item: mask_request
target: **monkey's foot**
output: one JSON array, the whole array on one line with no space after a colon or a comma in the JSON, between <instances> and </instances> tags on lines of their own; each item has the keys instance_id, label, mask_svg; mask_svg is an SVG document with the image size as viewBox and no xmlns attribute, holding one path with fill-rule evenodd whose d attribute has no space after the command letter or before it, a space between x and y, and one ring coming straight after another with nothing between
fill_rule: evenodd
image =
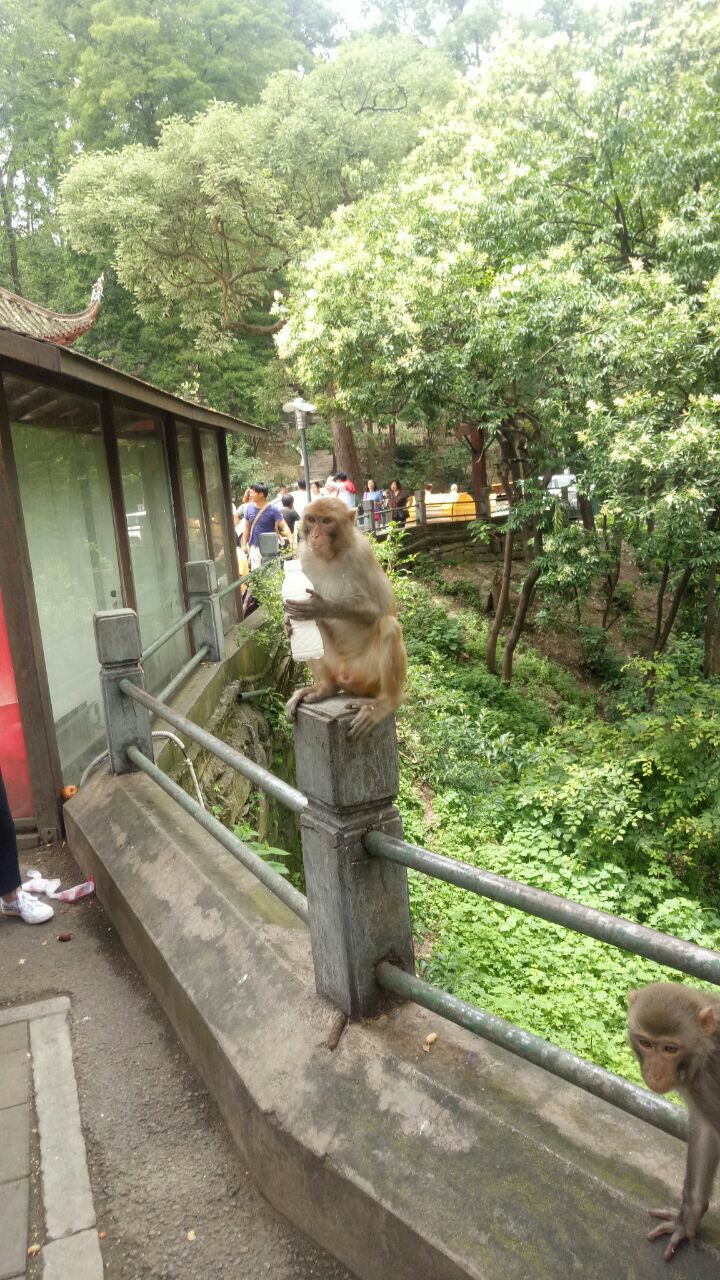
<instances>
[{"instance_id":1,"label":"monkey's foot","mask_svg":"<svg viewBox=\"0 0 720 1280\"><path fill-rule=\"evenodd\" d=\"M298 708L311 691L312 686L307 686L299 689L294 692L286 703L286 714L291 721L294 721L297 717Z\"/></svg>"},{"instance_id":2,"label":"monkey's foot","mask_svg":"<svg viewBox=\"0 0 720 1280\"><path fill-rule=\"evenodd\" d=\"M377 703L348 703L345 709L357 712L352 721L348 733L348 738L352 740L360 738L384 717L378 714Z\"/></svg>"},{"instance_id":3,"label":"monkey's foot","mask_svg":"<svg viewBox=\"0 0 720 1280\"><path fill-rule=\"evenodd\" d=\"M680 1245L686 1240L690 1241L694 1238L688 1231L677 1210L667 1209L654 1209L649 1211L650 1216L662 1219L662 1224L648 1233L647 1240L652 1241L668 1235L672 1236L664 1253L664 1260L668 1262L672 1260Z\"/></svg>"}]
</instances>

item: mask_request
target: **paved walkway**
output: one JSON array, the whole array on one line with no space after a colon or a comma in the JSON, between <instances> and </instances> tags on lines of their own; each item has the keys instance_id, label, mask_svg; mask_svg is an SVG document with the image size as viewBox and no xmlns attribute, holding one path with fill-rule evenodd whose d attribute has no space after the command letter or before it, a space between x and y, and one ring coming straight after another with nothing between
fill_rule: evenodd
<instances>
[{"instance_id":1,"label":"paved walkway","mask_svg":"<svg viewBox=\"0 0 720 1280\"><path fill-rule=\"evenodd\" d=\"M85 1280L73 1267L54 1275L45 1268L55 1246L44 1233L40 1169L40 1140L31 1130L43 1124L37 1080L38 1063L29 1007L56 997L70 997L66 1022L72 1038L72 1055L102 1258L107 1280L352 1280L347 1270L276 1213L254 1188L252 1173L161 1010L122 946L96 896L70 904L55 902L55 918L45 926L30 927L4 917L0 921L0 1032L19 1021L27 1027L3 1037L0 1062L0 1161L0 1278ZM16 1253L10 1273L6 1266L6 1222L18 1216L8 1212L10 1182L21 1213L26 1202L27 1156L11 1173L4 1161L10 1144L8 1116L22 1116L30 1080L28 1069L19 1102L6 1085L14 1038L19 1036L21 1057L32 1051L34 1082L33 1097L38 1114L21 1132L21 1153L30 1137L30 1240L23 1234L23 1257ZM86 877L60 845L21 855L21 862L72 885ZM63 1109L55 1074L58 1055L54 1050L51 1116L62 1124ZM37 1257L25 1258L25 1249L35 1243L44 1246ZM71 942L59 942L59 933L71 933Z\"/></svg>"},{"instance_id":2,"label":"paved walkway","mask_svg":"<svg viewBox=\"0 0 720 1280\"><path fill-rule=\"evenodd\" d=\"M41 1253L43 1280L102 1280L103 1268L81 1124L67 1017L70 1003L66 996L0 1011L0 1255L0 1280L24 1280L34 1257ZM42 1206L45 1228L43 1239L35 1244L30 1238L31 1171L31 1137L38 1136Z\"/></svg>"}]
</instances>

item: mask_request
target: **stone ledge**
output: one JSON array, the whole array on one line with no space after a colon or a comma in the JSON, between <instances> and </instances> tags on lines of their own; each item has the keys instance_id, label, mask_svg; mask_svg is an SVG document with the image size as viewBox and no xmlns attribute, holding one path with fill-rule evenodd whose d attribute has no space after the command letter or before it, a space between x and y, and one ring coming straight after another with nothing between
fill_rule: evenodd
<instances>
[{"instance_id":1,"label":"stone ledge","mask_svg":"<svg viewBox=\"0 0 720 1280\"><path fill-rule=\"evenodd\" d=\"M668 1275L659 1251L644 1240L647 1206L677 1201L683 1174L683 1145L411 1004L345 1030L334 1053L327 1046L337 1026L337 1013L314 992L308 933L304 926L144 776L97 776L65 808L70 848L86 872L96 876L98 895L218 1103L256 1181L271 1203L366 1280L541 1280L566 1272L591 1280L643 1280ZM708 1247L681 1252L673 1264L673 1280L707 1280L718 1275L718 1252ZM720 1244L717 1217L709 1215L705 1239ZM430 1054L421 1049L431 1029L440 1037Z\"/></svg>"}]
</instances>

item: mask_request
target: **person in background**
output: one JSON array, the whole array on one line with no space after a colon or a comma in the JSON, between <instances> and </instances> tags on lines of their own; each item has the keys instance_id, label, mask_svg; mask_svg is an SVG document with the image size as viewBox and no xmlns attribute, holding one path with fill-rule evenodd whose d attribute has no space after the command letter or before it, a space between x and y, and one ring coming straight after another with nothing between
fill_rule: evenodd
<instances>
[{"instance_id":1,"label":"person in background","mask_svg":"<svg viewBox=\"0 0 720 1280\"><path fill-rule=\"evenodd\" d=\"M289 493L289 485L281 484L276 495L273 499L271 504L277 507L281 507L283 498Z\"/></svg>"},{"instance_id":2,"label":"person in background","mask_svg":"<svg viewBox=\"0 0 720 1280\"><path fill-rule=\"evenodd\" d=\"M409 491L403 489L398 479L394 479L390 482L389 491L389 504L393 520L401 525L405 524L408 516L407 507L407 503L410 496Z\"/></svg>"},{"instance_id":3,"label":"person in background","mask_svg":"<svg viewBox=\"0 0 720 1280\"><path fill-rule=\"evenodd\" d=\"M363 509L370 513L373 521L376 525L379 524L380 518L379 513L384 501L383 493L378 489L374 480L372 477L367 477L365 490L363 494Z\"/></svg>"},{"instance_id":4,"label":"person in background","mask_svg":"<svg viewBox=\"0 0 720 1280\"><path fill-rule=\"evenodd\" d=\"M28 924L44 924L54 916L54 910L49 904L40 902L34 895L22 889L15 830L2 776L0 771L0 915L20 920Z\"/></svg>"},{"instance_id":5,"label":"person in background","mask_svg":"<svg viewBox=\"0 0 720 1280\"><path fill-rule=\"evenodd\" d=\"M339 471L333 477L338 486L338 496L350 507L355 507L356 503L356 488L345 472Z\"/></svg>"},{"instance_id":6,"label":"person in background","mask_svg":"<svg viewBox=\"0 0 720 1280\"><path fill-rule=\"evenodd\" d=\"M333 477L329 477L325 484L324 489L325 496L335 498L339 498L339 488L337 483Z\"/></svg>"},{"instance_id":7,"label":"person in background","mask_svg":"<svg viewBox=\"0 0 720 1280\"><path fill-rule=\"evenodd\" d=\"M308 496L305 478L298 480L297 489L293 494L294 502L294 508L299 517L302 518L305 507L312 498Z\"/></svg>"},{"instance_id":8,"label":"person in background","mask_svg":"<svg viewBox=\"0 0 720 1280\"><path fill-rule=\"evenodd\" d=\"M242 547L248 559L251 571L260 567L261 561L259 538L261 533L273 532L290 540L290 532L281 514L276 507L268 502L268 488L264 483L258 482L250 486L251 501L246 510L243 530Z\"/></svg>"},{"instance_id":9,"label":"person in background","mask_svg":"<svg viewBox=\"0 0 720 1280\"><path fill-rule=\"evenodd\" d=\"M424 489L426 493L433 493L433 484L430 482L426 482L424 485Z\"/></svg>"},{"instance_id":10,"label":"person in background","mask_svg":"<svg viewBox=\"0 0 720 1280\"><path fill-rule=\"evenodd\" d=\"M320 484L316 481L311 481L311 495L310 500L312 501L322 496L322 490Z\"/></svg>"},{"instance_id":11,"label":"person in background","mask_svg":"<svg viewBox=\"0 0 720 1280\"><path fill-rule=\"evenodd\" d=\"M290 532L290 546L294 549L296 542L295 530L300 518L299 513L294 508L294 494L286 494L282 500L282 513L284 521Z\"/></svg>"},{"instance_id":12,"label":"person in background","mask_svg":"<svg viewBox=\"0 0 720 1280\"><path fill-rule=\"evenodd\" d=\"M241 502L234 508L234 514L239 515L241 519L244 519L246 507L250 501L250 489L247 487L243 494Z\"/></svg>"}]
</instances>

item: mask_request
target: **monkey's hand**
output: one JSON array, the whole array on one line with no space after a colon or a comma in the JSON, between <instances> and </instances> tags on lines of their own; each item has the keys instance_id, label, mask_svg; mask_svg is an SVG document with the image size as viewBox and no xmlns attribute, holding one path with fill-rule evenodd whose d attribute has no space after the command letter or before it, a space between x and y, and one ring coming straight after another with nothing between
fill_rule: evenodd
<instances>
[{"instance_id":1,"label":"monkey's hand","mask_svg":"<svg viewBox=\"0 0 720 1280\"><path fill-rule=\"evenodd\" d=\"M328 617L331 612L330 603L312 589L308 589L307 599L298 601L285 601L285 612L292 621L315 620Z\"/></svg>"},{"instance_id":2,"label":"monkey's hand","mask_svg":"<svg viewBox=\"0 0 720 1280\"><path fill-rule=\"evenodd\" d=\"M664 1254L664 1259L667 1263L672 1260L681 1244L686 1240L690 1242L696 1238L702 1213L698 1215L692 1214L692 1221L686 1221L683 1209L679 1211L667 1209L654 1209L649 1211L650 1216L663 1220L661 1225L649 1232L647 1238L652 1241L667 1235L671 1237Z\"/></svg>"}]
</instances>

